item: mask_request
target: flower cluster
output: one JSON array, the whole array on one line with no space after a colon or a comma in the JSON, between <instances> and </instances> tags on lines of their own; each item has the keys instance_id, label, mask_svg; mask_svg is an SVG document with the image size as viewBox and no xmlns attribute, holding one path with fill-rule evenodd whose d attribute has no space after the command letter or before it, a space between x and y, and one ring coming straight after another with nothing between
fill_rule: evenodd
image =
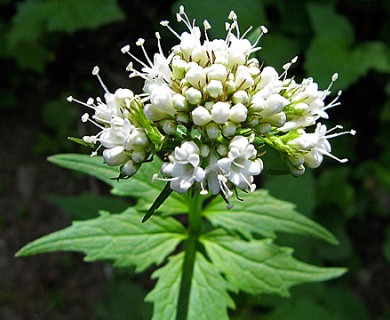
<instances>
[{"instance_id":1,"label":"flower cluster","mask_svg":"<svg viewBox=\"0 0 390 320\"><path fill-rule=\"evenodd\" d=\"M160 35L156 33L158 51L151 59L144 47L144 39L139 39L136 43L143 51L145 58L141 60L131 53L129 44L122 48L122 53L130 55L132 62L126 67L131 77L141 77L144 81L143 93L137 95L128 89L119 89L113 94L109 92L99 76L99 71L96 66L93 73L97 76L105 91L104 102L100 99L89 99L86 103L70 98L92 109L94 113L91 118L87 113L82 117L83 121L91 121L102 130L96 135L83 137L84 143L98 144L104 148L103 157L108 166L120 166L122 177L131 177L143 162L159 151L164 151L166 157L161 170L162 177L156 173L154 179L168 181L172 190L182 194L192 188L199 189L202 194L221 194L228 203L236 188L251 191L255 190L254 177L262 172L264 166L262 158L267 146L277 150L292 173L297 176L305 172L305 167L315 168L320 165L324 154L341 162L347 161L332 155L329 139L347 133L354 134L353 130L346 132L332 132L341 126L329 130L317 120L328 117L327 110L339 104L338 96L328 104L323 101L330 93L330 87L337 78L337 73L332 78L332 82L326 90L321 91L311 77L299 83L288 77L287 71L297 58L283 66L283 71L280 75L273 67L262 65L252 54L259 50L258 42L267 31L265 27L259 28L258 37L254 44L245 38L250 29L241 36L236 14L232 11L226 24L227 38L210 40L207 32L212 26L205 20L203 24L204 32L189 19L181 6L177 15L178 22L184 23L188 30L179 34L171 28L168 21L162 21L161 25L169 29L178 39L179 43L166 56L161 48Z\"/></svg>"}]
</instances>

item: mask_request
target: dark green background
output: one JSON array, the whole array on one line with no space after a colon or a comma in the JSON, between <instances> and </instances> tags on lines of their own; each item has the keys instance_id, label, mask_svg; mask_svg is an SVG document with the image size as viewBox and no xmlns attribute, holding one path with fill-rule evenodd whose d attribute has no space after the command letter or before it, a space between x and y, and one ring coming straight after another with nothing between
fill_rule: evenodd
<instances>
[{"instance_id":1,"label":"dark green background","mask_svg":"<svg viewBox=\"0 0 390 320\"><path fill-rule=\"evenodd\" d=\"M56 0L36 0L14 1L0 0L0 7L0 146L0 319L149 319L151 306L142 303L143 296L152 286L149 275L135 276L131 270L114 271L110 266L101 263L85 264L79 254L54 254L14 259L13 254L29 241L70 224L71 219L83 219L93 216L98 209L120 210L128 205L127 200L110 198L106 188L93 179L75 175L47 163L46 157L55 153L72 152L90 152L67 140L67 136L81 136L94 131L80 123L79 117L86 109L66 102L66 96L72 95L85 101L89 96L102 96L103 91L91 73L92 67L99 64L103 80L112 91L119 87L127 87L139 92L142 85L138 80L128 79L125 68L129 60L119 52L126 43L133 44L139 37L146 38L146 48L151 54L156 50L155 31L162 33L163 46L166 51L175 43L174 37L159 25L160 20L169 18L172 22L179 4L172 1ZM213 27L210 33L216 37L223 36L223 24L231 8L237 12L242 32L249 26L267 25L269 32L261 41L262 50L258 54L259 59L281 71L281 66L298 54L299 60L290 71L298 80L311 75L325 90L333 73L338 71L339 79L331 90L335 93L342 88L341 106L329 111L331 119L326 125L342 124L347 129L357 129L356 137L346 136L332 140L333 153L340 157L348 157L350 162L342 165L328 158L321 167L297 179L290 176L260 178L259 184L269 189L273 195L296 203L299 210L323 224L339 238L340 246L332 247L304 238L281 236L278 242L296 247L296 256L312 263L348 267L349 273L340 279L324 284L303 285L292 290L292 298L236 296L237 310L232 313L232 319L390 319L390 94L390 2L369 0L318 1L258 0L182 1L189 16L201 21L207 17Z\"/></svg>"}]
</instances>

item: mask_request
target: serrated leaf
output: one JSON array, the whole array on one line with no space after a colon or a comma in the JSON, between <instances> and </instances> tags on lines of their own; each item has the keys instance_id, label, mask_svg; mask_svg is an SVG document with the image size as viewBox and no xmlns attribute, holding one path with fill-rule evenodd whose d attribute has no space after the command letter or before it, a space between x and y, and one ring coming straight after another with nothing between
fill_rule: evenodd
<instances>
[{"instance_id":1,"label":"serrated leaf","mask_svg":"<svg viewBox=\"0 0 390 320\"><path fill-rule=\"evenodd\" d=\"M160 171L161 165L161 160L157 157L151 162L143 164L135 175L129 179L118 181L112 178L119 176L119 170L115 167L111 167L105 164L103 158L99 156L95 157L91 157L87 155L75 154L60 154L48 158L48 160L60 166L73 170L88 174L97 178L113 187L111 192L116 195L123 196L129 196L137 199L137 209L147 211L163 189L164 185L158 182L152 184L152 176ZM170 197L162 205L160 211L166 214L172 214L188 212L188 206L185 197L176 193L172 193Z\"/></svg>"},{"instance_id":2,"label":"serrated leaf","mask_svg":"<svg viewBox=\"0 0 390 320\"><path fill-rule=\"evenodd\" d=\"M160 264L176 247L185 237L186 231L184 227L178 222L171 218L165 218L155 217L147 223L140 223L144 214L137 212L133 207L120 214L110 214L107 212L102 212L100 217L85 221L77 221L67 228L45 236L32 242L21 249L16 256L26 256L41 253L57 251L80 251L86 254L85 261L107 260L112 260L115 266L135 266L137 272L143 271L153 264Z\"/></svg>"},{"instance_id":3,"label":"serrated leaf","mask_svg":"<svg viewBox=\"0 0 390 320\"><path fill-rule=\"evenodd\" d=\"M84 220L97 217L99 210L106 210L115 213L122 212L129 207L129 203L122 198L115 197L109 196L105 196L89 193L85 193L75 196L60 196L52 194L48 195L49 200L62 209L74 220Z\"/></svg>"},{"instance_id":4,"label":"serrated leaf","mask_svg":"<svg viewBox=\"0 0 390 320\"><path fill-rule=\"evenodd\" d=\"M219 226L231 231L235 231L241 234L247 238L251 238L253 234L259 234L265 237L275 238L275 232L283 232L296 234L307 235L319 238L333 244L337 243L335 237L323 227L299 213L295 211L295 205L285 201L279 200L269 195L267 190L258 190L243 196L244 201L234 201L234 207L230 210L226 210L226 205L220 197L216 197L205 209L203 215L215 226Z\"/></svg>"},{"instance_id":5,"label":"serrated leaf","mask_svg":"<svg viewBox=\"0 0 390 320\"><path fill-rule=\"evenodd\" d=\"M204 245L209 256L215 268L225 275L230 284L236 289L255 295L260 294L278 294L282 296L289 296L288 290L291 286L307 282L321 281L333 278L342 275L346 269L338 268L322 268L304 263L297 260L292 257L292 249L278 246L273 243L271 239L245 241L240 239L236 239L228 235L224 232L217 230L202 236L201 241Z\"/></svg>"},{"instance_id":6,"label":"serrated leaf","mask_svg":"<svg viewBox=\"0 0 390 320\"><path fill-rule=\"evenodd\" d=\"M202 254L198 252L196 255L190 295L188 314L188 319L207 320L228 320L227 308L234 308L234 303L227 292L228 284L211 263L206 260ZM154 289L146 296L146 301L153 302L154 304L153 320L168 320L176 318L177 304L182 272L182 267L184 260L184 252L170 258L168 264L154 272L152 277L159 279Z\"/></svg>"}]
</instances>

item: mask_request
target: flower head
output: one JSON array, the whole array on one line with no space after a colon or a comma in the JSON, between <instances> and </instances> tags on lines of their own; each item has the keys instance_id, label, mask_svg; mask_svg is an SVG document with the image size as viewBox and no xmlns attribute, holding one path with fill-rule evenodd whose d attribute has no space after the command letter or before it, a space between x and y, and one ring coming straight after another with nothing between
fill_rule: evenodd
<instances>
[{"instance_id":1,"label":"flower head","mask_svg":"<svg viewBox=\"0 0 390 320\"><path fill-rule=\"evenodd\" d=\"M225 39L209 39L208 30L212 27L206 19L201 28L188 18L182 5L175 18L188 29L180 34L171 28L168 21L160 22L179 40L167 56L162 50L160 33L156 33L158 52L153 55L147 53L144 46L145 40L140 38L135 44L142 49L144 58L140 59L133 54L129 45L124 46L121 51L132 59L126 69L132 77L140 77L144 80L143 92L135 95L130 89L119 89L111 94L100 78L98 67L93 70L105 92L104 101L89 99L86 103L70 98L93 110L94 114L83 116L83 120L92 122L101 130L95 135L82 138L89 144L100 144L104 148L103 157L108 165L121 167L121 176L128 177L134 174L142 163L161 150L165 152L165 161L161 169L162 178L154 177L160 180L168 181L171 189L181 194L191 189L200 189L202 193L221 194L229 202L234 190L239 189L252 191L256 188L254 177L260 174L267 163L263 163L261 149L266 145L278 151L293 175L305 172L305 166L314 168L320 165L325 155L342 162L347 161L332 155L329 139L353 131L334 133L316 121L321 118L328 119L328 109L338 105L339 93L335 99L328 104L324 102L337 75L333 76L328 89L320 90L312 78L307 78L300 82L288 76L288 70L297 61L296 57L283 66L283 72L279 74L274 67L264 66L253 54L262 49L257 45L261 38L268 30L263 26L257 39L252 43L246 37L251 28L241 35L237 16L233 11L229 14ZM317 124L316 129L310 134L310 127Z\"/></svg>"}]
</instances>

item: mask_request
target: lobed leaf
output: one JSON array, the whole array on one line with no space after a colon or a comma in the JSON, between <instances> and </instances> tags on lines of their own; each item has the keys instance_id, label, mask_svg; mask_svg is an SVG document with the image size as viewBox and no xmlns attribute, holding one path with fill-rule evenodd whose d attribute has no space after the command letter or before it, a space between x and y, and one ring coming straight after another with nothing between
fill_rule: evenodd
<instances>
[{"instance_id":1,"label":"lobed leaf","mask_svg":"<svg viewBox=\"0 0 390 320\"><path fill-rule=\"evenodd\" d=\"M265 237L275 238L275 232L283 232L296 234L307 235L319 238L333 244L337 243L336 238L323 227L299 213L295 211L295 205L285 201L279 200L269 195L267 190L258 190L254 192L247 194L243 197L244 201L235 201L233 209L229 210L226 209L226 204L220 197L216 197L205 209L203 214L214 226L218 226L241 234L247 238L251 238L253 234L259 234Z\"/></svg>"},{"instance_id":2,"label":"lobed leaf","mask_svg":"<svg viewBox=\"0 0 390 320\"><path fill-rule=\"evenodd\" d=\"M112 193L121 196L129 196L137 199L137 209L147 211L162 190L164 185L157 182L152 184L152 176L160 171L162 161L157 157L151 162L143 164L135 175L129 179L116 181L114 178L118 177L119 173L118 168L109 166L105 164L103 158L99 156L95 157L91 157L87 155L75 154L59 154L48 158L48 160L60 166L87 174L95 177L113 187ZM175 214L188 212L188 205L183 196L173 192L161 207L161 211L167 214Z\"/></svg>"},{"instance_id":3,"label":"lobed leaf","mask_svg":"<svg viewBox=\"0 0 390 320\"><path fill-rule=\"evenodd\" d=\"M190 295L188 314L188 319L207 320L229 320L227 308L234 308L234 303L227 292L228 284L211 263L207 261L201 253L197 252L195 262ZM169 262L163 267L154 272L152 277L159 279L154 289L147 295L146 300L154 303L154 310L152 320L168 320L176 318L178 298L182 273L182 267L184 260L184 253L179 253L169 259Z\"/></svg>"},{"instance_id":4,"label":"lobed leaf","mask_svg":"<svg viewBox=\"0 0 390 320\"><path fill-rule=\"evenodd\" d=\"M275 245L271 239L255 240L246 241L239 239L235 239L223 231L218 230L202 235L201 240L215 268L225 275L230 284L237 290L241 290L253 295L264 294L278 294L282 296L289 296L288 290L291 286L306 282L321 281L333 278L342 275L346 269L338 268L325 268L314 266L298 261L292 257L292 249Z\"/></svg>"},{"instance_id":5,"label":"lobed leaf","mask_svg":"<svg viewBox=\"0 0 390 320\"><path fill-rule=\"evenodd\" d=\"M174 219L156 217L144 225L141 221L143 214L138 212L133 208L132 207L120 214L110 214L107 212L102 212L100 217L84 221L77 221L67 228L45 236L30 243L21 249L16 256L26 256L41 253L56 251L80 251L86 254L85 261L107 260L113 260L115 266L135 266L137 272L144 270L153 264L160 264L176 247L186 236L186 231L184 227Z\"/></svg>"}]
</instances>

